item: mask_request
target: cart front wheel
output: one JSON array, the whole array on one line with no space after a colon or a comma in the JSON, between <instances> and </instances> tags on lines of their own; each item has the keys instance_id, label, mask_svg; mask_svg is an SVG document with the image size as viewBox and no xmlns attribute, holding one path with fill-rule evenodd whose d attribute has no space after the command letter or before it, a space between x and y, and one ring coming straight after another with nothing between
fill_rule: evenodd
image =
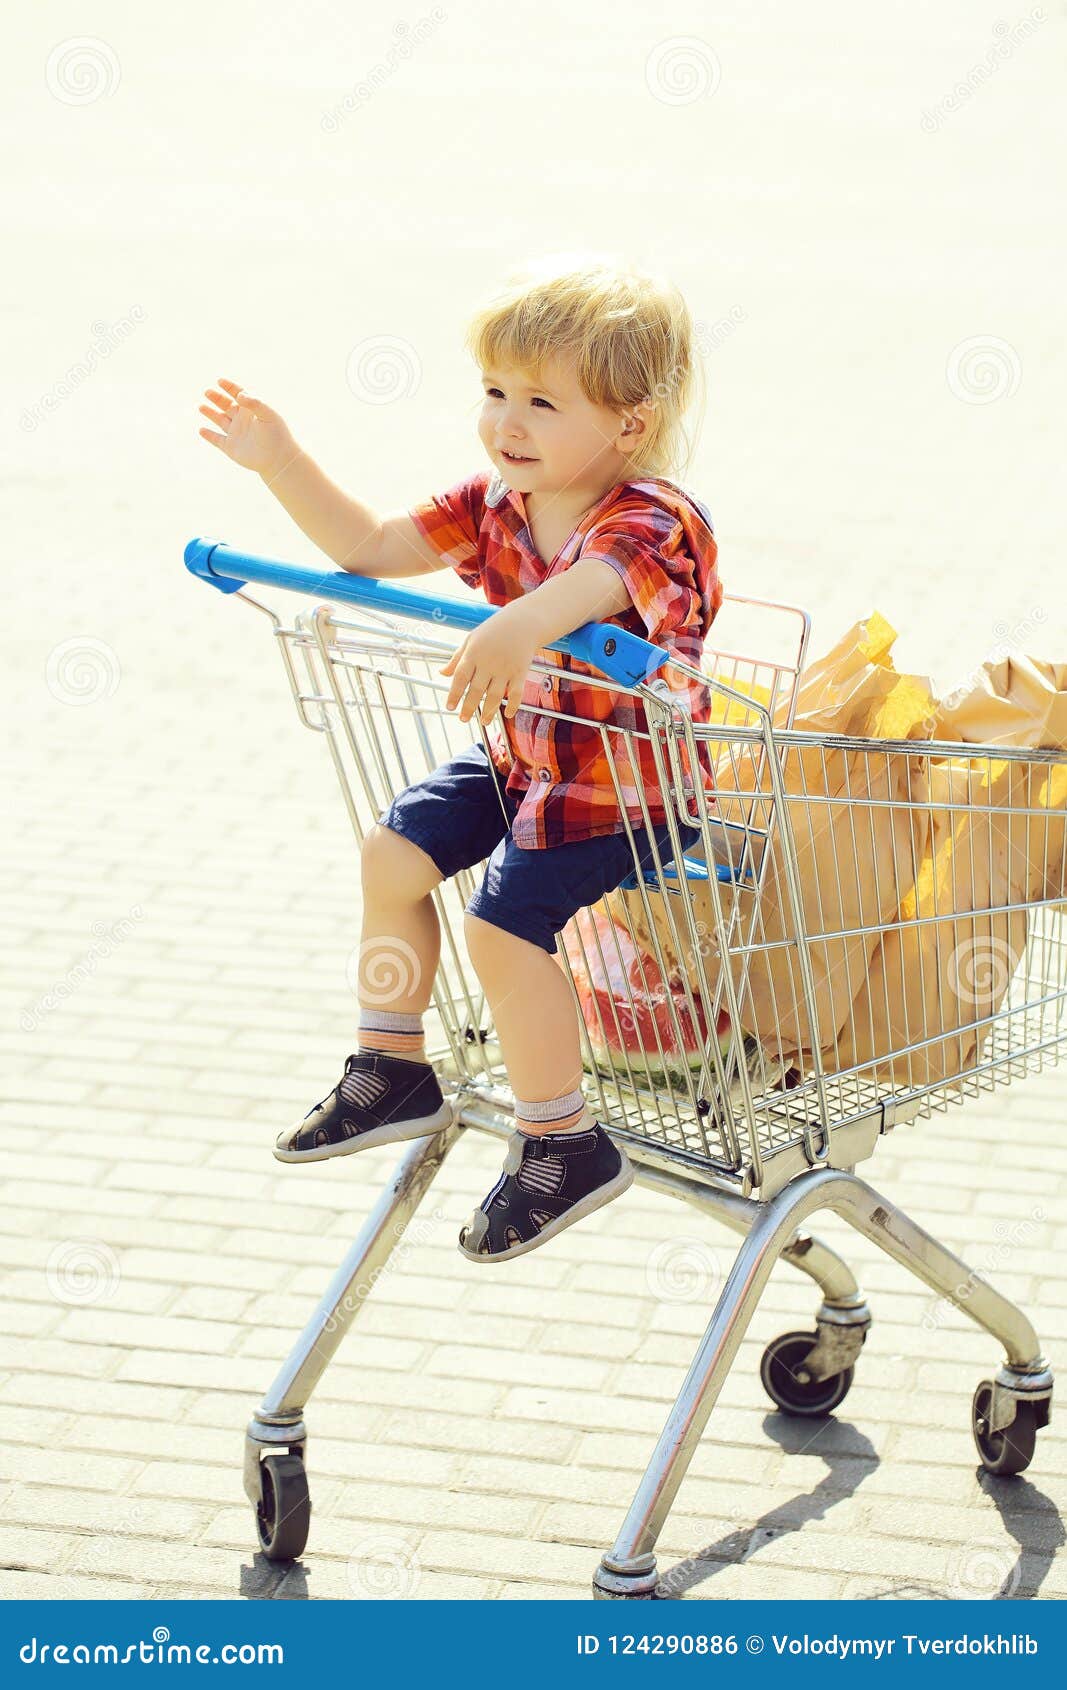
<instances>
[{"instance_id":1,"label":"cart front wheel","mask_svg":"<svg viewBox=\"0 0 1067 1690\"><path fill-rule=\"evenodd\" d=\"M843 1401L853 1381L854 1371L852 1366L821 1380L810 1379L803 1365L817 1342L816 1333L791 1332L780 1336L768 1345L761 1360L760 1375L764 1388L777 1407L789 1414L805 1417L827 1416Z\"/></svg>"},{"instance_id":2,"label":"cart front wheel","mask_svg":"<svg viewBox=\"0 0 1067 1690\"><path fill-rule=\"evenodd\" d=\"M256 1507L256 1523L261 1548L269 1560L293 1560L303 1552L309 1535L311 1506L305 1466L301 1457L290 1454L271 1454L260 1461L260 1497Z\"/></svg>"},{"instance_id":3,"label":"cart front wheel","mask_svg":"<svg viewBox=\"0 0 1067 1690\"><path fill-rule=\"evenodd\" d=\"M1000 1431L990 1431L994 1390L990 1381L983 1381L976 1390L972 1405L972 1429L980 1459L987 1471L1000 1476L1013 1476L1027 1469L1034 1455L1038 1422L1036 1404L1024 1401L1017 1402L1015 1417L1009 1426Z\"/></svg>"}]
</instances>

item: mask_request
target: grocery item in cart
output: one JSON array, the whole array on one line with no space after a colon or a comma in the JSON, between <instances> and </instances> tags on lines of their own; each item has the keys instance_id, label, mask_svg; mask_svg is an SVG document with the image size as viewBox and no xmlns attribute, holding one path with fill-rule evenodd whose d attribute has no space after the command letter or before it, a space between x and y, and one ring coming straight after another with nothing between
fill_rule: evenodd
<instances>
[{"instance_id":1,"label":"grocery item in cart","mask_svg":"<svg viewBox=\"0 0 1067 1690\"><path fill-rule=\"evenodd\" d=\"M1062 764L994 757L982 755L931 759L918 799L929 806L930 841L914 885L904 897L895 923L882 937L836 1045L841 1065L869 1067L898 1087L956 1083L1007 1036L1012 984L1043 901L1067 896L1067 773ZM936 717L936 738L1002 745L1067 749L1067 667L1021 658L986 663L971 688L943 703Z\"/></svg>"},{"instance_id":2,"label":"grocery item in cart","mask_svg":"<svg viewBox=\"0 0 1067 1690\"><path fill-rule=\"evenodd\" d=\"M779 744L814 991L810 1015L797 960L795 919L788 893L781 830L774 828L749 947L730 959L745 1032L756 1035L778 1071L807 1071L817 1050L831 1072L855 1067L895 1086L937 1084L971 1069L994 1032L1027 941L1027 912L1010 906L1067 896L1067 773L1061 765L980 756L953 758L783 743ZM1028 746L1067 746L1067 668L1024 658L988 662L969 688L938 703L927 680L897 673L889 653L896 634L876 615L853 628L802 677L794 728L836 738L922 742L931 738ZM613 917L645 956L663 953L669 978L677 980L692 960L676 956L668 913L635 893L617 892L606 900ZM726 751L716 767L716 793L720 818L737 823L770 793L766 767ZM662 1014L663 1028L632 1025L628 1052L604 1040L583 958L570 957L594 1051L617 1069L643 1048L657 1062L672 1018ZM697 881L690 886L699 931L715 934L714 889ZM718 996L714 963L705 959L705 983ZM675 1022L692 1030L689 1004Z\"/></svg>"},{"instance_id":3,"label":"grocery item in cart","mask_svg":"<svg viewBox=\"0 0 1067 1690\"><path fill-rule=\"evenodd\" d=\"M780 828L773 828L750 954L731 958L744 1029L759 1036L769 1060L782 1070L808 1067L816 1043L828 1044L847 1016L886 923L893 918L902 884L910 884L925 847L925 815L908 807L916 759L890 754L873 761L862 753L823 744L813 747L784 746L782 763L814 983L815 1029L802 988L795 947L797 925L789 897ZM898 673L889 654L896 632L877 614L853 626L801 679L794 725L798 730L855 737L920 738L927 734L935 703L928 680ZM766 824L770 782L765 762L728 751L719 758L715 779L719 818L734 830L751 816L754 793L764 804L751 825ZM610 895L607 905L633 928L643 949L653 945L640 895L621 892ZM708 935L716 934L715 893L707 882L690 884L698 928ZM665 913L652 917L672 971L684 966L671 947L671 927ZM846 938L821 937L844 931Z\"/></svg>"},{"instance_id":4,"label":"grocery item in cart","mask_svg":"<svg viewBox=\"0 0 1067 1690\"><path fill-rule=\"evenodd\" d=\"M1067 748L1067 664L1056 664L1019 654L986 660L967 686L953 690L942 700L935 717L932 736L935 740L956 739L976 744Z\"/></svg>"},{"instance_id":5,"label":"grocery item in cart","mask_svg":"<svg viewBox=\"0 0 1067 1690\"><path fill-rule=\"evenodd\" d=\"M628 1065L655 1074L677 1073L700 1064L708 1036L708 1020L699 997L692 997L692 1010L679 965L664 973L653 951L636 940L625 923L599 908L581 910L563 934L565 951L577 989L579 1005L597 1063L624 1070ZM724 1009L717 1018L716 1033L724 1054L729 1045L730 1021Z\"/></svg>"}]
</instances>

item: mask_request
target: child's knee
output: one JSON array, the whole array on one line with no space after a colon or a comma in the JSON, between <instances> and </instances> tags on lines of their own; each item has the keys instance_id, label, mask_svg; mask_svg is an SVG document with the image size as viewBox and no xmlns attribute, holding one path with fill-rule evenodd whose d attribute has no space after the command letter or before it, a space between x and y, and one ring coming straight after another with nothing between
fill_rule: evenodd
<instances>
[{"instance_id":1,"label":"child's knee","mask_svg":"<svg viewBox=\"0 0 1067 1690\"><path fill-rule=\"evenodd\" d=\"M375 823L364 837L361 856L361 880L365 899L392 902L423 899L443 878L429 856L419 848L389 828Z\"/></svg>"},{"instance_id":2,"label":"child's knee","mask_svg":"<svg viewBox=\"0 0 1067 1690\"><path fill-rule=\"evenodd\" d=\"M532 953L537 953L540 948L468 910L464 914L464 928L467 951L472 965L482 981L505 970L513 974L529 964Z\"/></svg>"},{"instance_id":3,"label":"child's knee","mask_svg":"<svg viewBox=\"0 0 1067 1690\"><path fill-rule=\"evenodd\" d=\"M509 933L467 910L464 913L464 930L467 949L471 961L477 971L483 962L490 963L505 950L509 940L513 946L517 941Z\"/></svg>"},{"instance_id":4,"label":"child's knee","mask_svg":"<svg viewBox=\"0 0 1067 1690\"><path fill-rule=\"evenodd\" d=\"M469 910L465 910L463 917L465 938L468 952L473 962L478 951L493 943L493 936L498 930L494 929L491 924L472 914Z\"/></svg>"}]
</instances>

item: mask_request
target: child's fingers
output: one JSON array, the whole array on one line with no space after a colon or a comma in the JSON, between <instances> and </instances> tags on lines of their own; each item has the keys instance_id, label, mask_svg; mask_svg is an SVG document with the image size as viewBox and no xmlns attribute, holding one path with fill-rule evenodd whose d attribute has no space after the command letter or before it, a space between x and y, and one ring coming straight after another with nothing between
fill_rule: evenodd
<instances>
[{"instance_id":1,"label":"child's fingers","mask_svg":"<svg viewBox=\"0 0 1067 1690\"><path fill-rule=\"evenodd\" d=\"M511 677L507 685L507 702L505 713L507 719L512 720L517 716L522 703L522 696L525 686L526 677L525 673L521 672Z\"/></svg>"},{"instance_id":2,"label":"child's fingers","mask_svg":"<svg viewBox=\"0 0 1067 1690\"><path fill-rule=\"evenodd\" d=\"M446 677L455 673L458 664L469 661L469 635L456 648L439 671L441 675ZM453 708L450 693L448 707Z\"/></svg>"},{"instance_id":3,"label":"child's fingers","mask_svg":"<svg viewBox=\"0 0 1067 1690\"><path fill-rule=\"evenodd\" d=\"M445 707L454 711L471 680L474 667L469 659L464 658L458 664L454 672Z\"/></svg>"},{"instance_id":4,"label":"child's fingers","mask_svg":"<svg viewBox=\"0 0 1067 1690\"><path fill-rule=\"evenodd\" d=\"M490 678L482 672L476 671L471 679L459 710L460 719L466 722L475 714L488 686Z\"/></svg>"},{"instance_id":5,"label":"child's fingers","mask_svg":"<svg viewBox=\"0 0 1067 1690\"><path fill-rule=\"evenodd\" d=\"M486 690L480 713L481 721L486 722L492 721L500 707L506 691L506 683L502 681L493 681Z\"/></svg>"},{"instance_id":6,"label":"child's fingers","mask_svg":"<svg viewBox=\"0 0 1067 1690\"><path fill-rule=\"evenodd\" d=\"M249 393L237 383L225 378L219 378L219 385L225 392L229 401L239 407L244 406L261 414L265 417L273 419L278 415L265 401Z\"/></svg>"}]
</instances>

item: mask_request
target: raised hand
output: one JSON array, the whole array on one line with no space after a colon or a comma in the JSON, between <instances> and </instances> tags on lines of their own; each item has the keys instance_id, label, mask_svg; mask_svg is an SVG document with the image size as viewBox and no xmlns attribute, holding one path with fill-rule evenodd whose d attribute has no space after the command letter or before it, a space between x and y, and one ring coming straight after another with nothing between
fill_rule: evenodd
<instances>
[{"instance_id":1,"label":"raised hand","mask_svg":"<svg viewBox=\"0 0 1067 1690\"><path fill-rule=\"evenodd\" d=\"M217 426L217 430L200 427L200 436L226 455L231 461L269 479L278 474L298 452L299 448L283 418L265 402L247 393L235 382L220 377L219 389L205 389L210 404L200 404L199 411Z\"/></svg>"}]
</instances>

